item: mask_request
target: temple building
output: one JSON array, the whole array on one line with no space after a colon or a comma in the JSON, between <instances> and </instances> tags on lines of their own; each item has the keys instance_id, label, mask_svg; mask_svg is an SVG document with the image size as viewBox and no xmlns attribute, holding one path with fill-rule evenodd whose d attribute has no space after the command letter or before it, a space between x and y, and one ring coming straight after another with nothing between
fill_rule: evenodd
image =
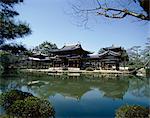
<instances>
[{"instance_id":1,"label":"temple building","mask_svg":"<svg viewBox=\"0 0 150 118\"><path fill-rule=\"evenodd\" d=\"M62 69L75 68L84 69L89 68L89 67L94 69L113 70L119 70L120 64L122 67L122 64L126 61L128 61L128 56L126 52L123 48L119 47L114 47L114 46L103 48L101 53L95 55L94 56L92 52L85 50L82 48L81 44L78 44L74 45L70 45L68 46L66 45L59 49L55 49L48 52L52 55L50 57L47 55L40 53L35 53L27 59L28 61L28 67L31 65L30 69L31 68L44 68L57 67L61 67Z\"/></svg>"}]
</instances>

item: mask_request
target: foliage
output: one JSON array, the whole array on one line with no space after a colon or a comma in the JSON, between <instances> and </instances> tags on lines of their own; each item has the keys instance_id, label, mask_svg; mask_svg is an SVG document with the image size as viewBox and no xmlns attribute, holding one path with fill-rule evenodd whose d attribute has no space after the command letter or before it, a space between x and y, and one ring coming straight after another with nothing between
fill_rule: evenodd
<instances>
[{"instance_id":1,"label":"foliage","mask_svg":"<svg viewBox=\"0 0 150 118\"><path fill-rule=\"evenodd\" d=\"M14 67L17 65L15 65L17 62L19 57L16 56L8 52L4 51L0 51L0 64L3 70L3 73L1 74L5 74L16 73L17 71L18 70Z\"/></svg>"},{"instance_id":2,"label":"foliage","mask_svg":"<svg viewBox=\"0 0 150 118\"><path fill-rule=\"evenodd\" d=\"M0 75L3 73L4 69L2 65L1 64L0 62Z\"/></svg>"},{"instance_id":3,"label":"foliage","mask_svg":"<svg viewBox=\"0 0 150 118\"><path fill-rule=\"evenodd\" d=\"M141 106L132 105L134 106L124 105L126 106L121 106L116 112L116 118L148 118L149 113L149 109Z\"/></svg>"},{"instance_id":4,"label":"foliage","mask_svg":"<svg viewBox=\"0 0 150 118\"><path fill-rule=\"evenodd\" d=\"M124 61L129 61L129 57L127 52L124 48L123 51L121 53L121 60Z\"/></svg>"},{"instance_id":5,"label":"foliage","mask_svg":"<svg viewBox=\"0 0 150 118\"><path fill-rule=\"evenodd\" d=\"M20 44L21 45L17 44L12 44L14 43L10 44L4 44L0 46L0 50L6 51L16 55L17 54L23 53L28 51L27 50L24 46Z\"/></svg>"},{"instance_id":6,"label":"foliage","mask_svg":"<svg viewBox=\"0 0 150 118\"><path fill-rule=\"evenodd\" d=\"M24 92L17 90L12 90L1 94L0 98L0 102L1 106L3 106L6 111L16 100L23 100L28 97L30 96L34 96L32 94L25 92Z\"/></svg>"},{"instance_id":7,"label":"foliage","mask_svg":"<svg viewBox=\"0 0 150 118\"><path fill-rule=\"evenodd\" d=\"M6 44L4 43L8 40L14 40L14 39L23 37L31 33L31 31L28 24L24 23L23 23L20 21L16 21L16 18L14 18L20 14L15 10L15 5L19 4L20 3L24 1L22 0L0 0L0 50L4 50L1 52L0 53L0 64L3 69L3 74L14 73L16 73L17 68L14 68L14 66L18 60L19 58L16 56L15 55L23 52L27 50L26 49L23 45L11 44Z\"/></svg>"},{"instance_id":8,"label":"foliage","mask_svg":"<svg viewBox=\"0 0 150 118\"><path fill-rule=\"evenodd\" d=\"M35 118L49 118L50 116L54 116L54 110L51 105L47 100L42 100L36 97L29 97L24 100L19 100L15 101L13 105L10 106L7 110L8 113L12 115L20 117Z\"/></svg>"},{"instance_id":9,"label":"foliage","mask_svg":"<svg viewBox=\"0 0 150 118\"><path fill-rule=\"evenodd\" d=\"M149 67L150 63L150 38L148 38L146 43L144 49L141 48L141 46L133 46L132 48L128 49L129 61L128 66L131 68L147 67Z\"/></svg>"},{"instance_id":10,"label":"foliage","mask_svg":"<svg viewBox=\"0 0 150 118\"><path fill-rule=\"evenodd\" d=\"M98 54L105 52L106 51L102 48L100 48L98 52Z\"/></svg>"},{"instance_id":11,"label":"foliage","mask_svg":"<svg viewBox=\"0 0 150 118\"><path fill-rule=\"evenodd\" d=\"M30 26L25 23L23 23L20 21L16 22L15 20L15 16L18 16L19 14L14 8L15 5L20 3L24 1L22 0L1 0L0 3L0 8L1 6L0 13L0 32L1 30L0 35L0 44L2 44L7 40L14 40L16 38L20 38L25 36L31 33L31 31L29 27Z\"/></svg>"},{"instance_id":12,"label":"foliage","mask_svg":"<svg viewBox=\"0 0 150 118\"><path fill-rule=\"evenodd\" d=\"M146 76L149 77L150 77L150 68L147 68L146 71Z\"/></svg>"},{"instance_id":13,"label":"foliage","mask_svg":"<svg viewBox=\"0 0 150 118\"><path fill-rule=\"evenodd\" d=\"M58 49L56 44L51 43L46 41L47 42L44 42L38 46L36 46L33 50L33 51L40 52L45 54L49 54L51 50Z\"/></svg>"},{"instance_id":14,"label":"foliage","mask_svg":"<svg viewBox=\"0 0 150 118\"><path fill-rule=\"evenodd\" d=\"M4 115L0 115L0 118L15 118L12 116Z\"/></svg>"},{"instance_id":15,"label":"foliage","mask_svg":"<svg viewBox=\"0 0 150 118\"><path fill-rule=\"evenodd\" d=\"M14 90L4 93L2 93L1 98L1 103L2 105L5 109L7 114L11 115L12 116L20 117L25 118L23 117L30 118L49 118L50 116L54 116L55 113L53 108L49 102L50 101L40 99L36 97L35 98L32 94L16 90Z\"/></svg>"},{"instance_id":16,"label":"foliage","mask_svg":"<svg viewBox=\"0 0 150 118\"><path fill-rule=\"evenodd\" d=\"M143 54L142 59L145 64L146 63L149 61L149 64L147 64L147 67L150 66L150 36L148 39L147 37L147 42L145 44L145 48L146 49L142 50L142 56Z\"/></svg>"},{"instance_id":17,"label":"foliage","mask_svg":"<svg viewBox=\"0 0 150 118\"><path fill-rule=\"evenodd\" d=\"M9 69L9 68L11 61L10 60L11 54L7 52L1 51L0 54L0 64L3 69L3 72L7 72Z\"/></svg>"},{"instance_id":18,"label":"foliage","mask_svg":"<svg viewBox=\"0 0 150 118\"><path fill-rule=\"evenodd\" d=\"M128 65L130 69L131 68L138 68L143 66L142 57L141 53L142 49L141 51L141 46L133 46L132 48L128 49L129 61Z\"/></svg>"}]
</instances>

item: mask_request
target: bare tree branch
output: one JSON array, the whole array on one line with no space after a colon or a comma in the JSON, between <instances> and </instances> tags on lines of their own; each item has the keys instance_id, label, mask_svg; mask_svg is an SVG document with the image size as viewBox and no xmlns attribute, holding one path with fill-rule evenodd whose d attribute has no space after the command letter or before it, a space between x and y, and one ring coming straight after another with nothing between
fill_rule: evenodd
<instances>
[{"instance_id":1,"label":"bare tree branch","mask_svg":"<svg viewBox=\"0 0 150 118\"><path fill-rule=\"evenodd\" d=\"M142 20L149 21L150 21L150 13L149 6L150 0L133 0L129 1L129 4L134 3L140 7L138 8L142 8L143 10L143 11L139 12L137 12L130 10L127 8L122 9L118 7L118 8L112 6L110 7L107 5L106 0L104 4L103 3L102 5L100 0L95 0L96 4L97 2L98 7L88 8L81 8L82 4L80 7L76 5L72 5L74 6L72 7L76 14L78 14L83 15L84 13L86 14L95 13L95 15L101 15L106 17L109 18L121 19L127 16L131 16ZM89 15L84 15L86 16L87 16ZM143 12L144 11L145 11L145 13Z\"/></svg>"}]
</instances>

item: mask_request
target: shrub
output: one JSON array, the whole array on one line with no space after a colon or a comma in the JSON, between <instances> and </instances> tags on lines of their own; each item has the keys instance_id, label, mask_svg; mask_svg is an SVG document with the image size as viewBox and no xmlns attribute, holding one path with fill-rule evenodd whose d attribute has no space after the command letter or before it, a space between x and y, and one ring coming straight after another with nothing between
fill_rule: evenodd
<instances>
[{"instance_id":1,"label":"shrub","mask_svg":"<svg viewBox=\"0 0 150 118\"><path fill-rule=\"evenodd\" d=\"M4 69L2 65L0 63L0 75L3 73Z\"/></svg>"},{"instance_id":2,"label":"shrub","mask_svg":"<svg viewBox=\"0 0 150 118\"><path fill-rule=\"evenodd\" d=\"M25 92L24 92L17 90L11 90L11 91L4 93L1 94L0 98L0 102L1 104L4 108L7 114L12 116L26 118L49 118L50 116L54 116L55 113L53 108L49 102L50 101L40 99L36 97L35 98L32 94Z\"/></svg>"},{"instance_id":3,"label":"shrub","mask_svg":"<svg viewBox=\"0 0 150 118\"><path fill-rule=\"evenodd\" d=\"M121 106L116 112L116 118L148 118L149 114L149 109L141 106L133 105L134 106L124 105L126 106Z\"/></svg>"},{"instance_id":4,"label":"shrub","mask_svg":"<svg viewBox=\"0 0 150 118\"><path fill-rule=\"evenodd\" d=\"M150 68L147 68L146 71L146 76L149 77L150 77Z\"/></svg>"},{"instance_id":5,"label":"shrub","mask_svg":"<svg viewBox=\"0 0 150 118\"><path fill-rule=\"evenodd\" d=\"M86 71L94 71L94 68L90 67L88 67L87 66Z\"/></svg>"},{"instance_id":6,"label":"shrub","mask_svg":"<svg viewBox=\"0 0 150 118\"><path fill-rule=\"evenodd\" d=\"M131 71L135 70L135 68L129 67L128 70Z\"/></svg>"},{"instance_id":7,"label":"shrub","mask_svg":"<svg viewBox=\"0 0 150 118\"><path fill-rule=\"evenodd\" d=\"M5 75L11 74L9 75L13 74L16 74L17 72L16 64L14 64L18 62L18 57L8 52L2 51L0 53L0 64L3 69L3 72L2 70L1 74L7 76Z\"/></svg>"},{"instance_id":8,"label":"shrub","mask_svg":"<svg viewBox=\"0 0 150 118\"><path fill-rule=\"evenodd\" d=\"M0 118L15 118L12 116L4 115L0 115Z\"/></svg>"},{"instance_id":9,"label":"shrub","mask_svg":"<svg viewBox=\"0 0 150 118\"><path fill-rule=\"evenodd\" d=\"M36 97L29 97L24 100L19 100L15 101L13 105L12 105L7 109L7 113L11 115L13 115L17 117L21 117L34 118L49 118L50 116L54 116L55 113L54 110L49 102L50 101L44 100L42 100Z\"/></svg>"},{"instance_id":10,"label":"shrub","mask_svg":"<svg viewBox=\"0 0 150 118\"><path fill-rule=\"evenodd\" d=\"M30 96L34 96L32 94L25 92L24 92L17 90L12 90L1 94L0 97L0 103L4 108L5 110L11 106L16 100L23 100L28 97Z\"/></svg>"}]
</instances>

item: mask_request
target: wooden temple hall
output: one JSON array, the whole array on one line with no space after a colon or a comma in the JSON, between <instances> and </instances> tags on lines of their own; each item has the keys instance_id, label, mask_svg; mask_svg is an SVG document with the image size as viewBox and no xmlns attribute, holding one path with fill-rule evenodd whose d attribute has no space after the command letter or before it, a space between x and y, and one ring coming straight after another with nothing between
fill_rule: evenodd
<instances>
[{"instance_id":1,"label":"wooden temple hall","mask_svg":"<svg viewBox=\"0 0 150 118\"><path fill-rule=\"evenodd\" d=\"M85 59L87 58L89 54L93 54L92 53L83 49L80 44L76 44L78 45L64 46L60 49L54 50L50 53L54 53L52 54L56 55L54 59L53 60L53 67L74 67L81 68L81 70L84 66Z\"/></svg>"},{"instance_id":2,"label":"wooden temple hall","mask_svg":"<svg viewBox=\"0 0 150 118\"><path fill-rule=\"evenodd\" d=\"M52 53L49 55L54 55L49 57L48 56L40 54L33 57L30 57L27 59L33 62L34 60L34 66L37 61L41 66L43 64L41 63L48 65L45 67L44 65L44 68L51 67L63 67L61 68L66 69L69 67L84 69L91 67L95 69L112 69L119 70L119 65L123 63L121 56L121 55L124 50L120 47L114 47L114 46L103 48L103 52L102 52L99 54L93 55L93 53L89 51L83 49L80 43L75 45L64 46L60 49L56 49L49 52ZM40 57L41 55L42 57L42 58ZM39 57L39 59L36 58Z\"/></svg>"}]
</instances>

